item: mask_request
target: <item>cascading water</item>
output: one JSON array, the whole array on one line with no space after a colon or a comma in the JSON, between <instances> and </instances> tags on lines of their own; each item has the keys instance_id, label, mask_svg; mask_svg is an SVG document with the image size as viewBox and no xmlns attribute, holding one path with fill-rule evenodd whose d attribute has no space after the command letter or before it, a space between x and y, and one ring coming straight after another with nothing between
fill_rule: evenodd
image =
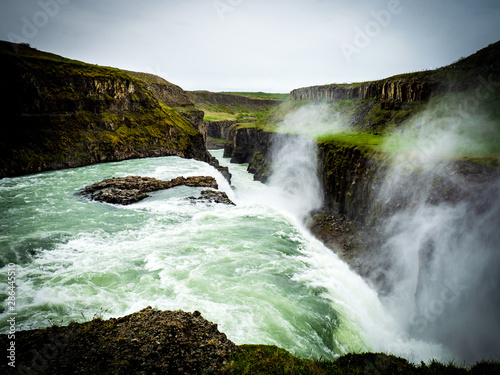
<instances>
[{"instance_id":1,"label":"cascading water","mask_svg":"<svg viewBox=\"0 0 500 375\"><path fill-rule=\"evenodd\" d=\"M299 219L303 219L312 211L321 207L322 201L322 195L320 183L317 174L317 147L315 142L310 138L304 135L294 135L277 133L273 136L272 149L272 169L269 181L270 186L277 189L278 194L281 198L281 203L285 209Z\"/></svg>"},{"instance_id":2,"label":"cascading water","mask_svg":"<svg viewBox=\"0 0 500 375\"><path fill-rule=\"evenodd\" d=\"M412 337L441 343L452 350L456 358L472 363L482 359L495 359L500 351L500 325L499 316L500 298L498 292L500 280L500 182L497 175L486 167L465 161L449 164L440 162L435 153L449 153L446 149L455 149L445 140L457 138L455 131L433 133L427 125L428 132L425 136L425 144L419 145L419 159L411 158L411 165L399 159L388 172L379 192L379 199L389 206L396 200L410 202L407 206L398 208L380 225L379 230L383 238L382 247L376 259L372 259L372 267L378 261L381 267L381 272L392 288L382 302ZM402 158L406 157L402 152L395 157ZM430 124L436 119L427 117Z\"/></svg>"},{"instance_id":3,"label":"cascading water","mask_svg":"<svg viewBox=\"0 0 500 375\"><path fill-rule=\"evenodd\" d=\"M17 264L17 329L40 328L54 323L78 321L101 313L104 318L129 314L149 305L164 309L200 310L204 317L216 323L236 343L276 344L300 356L330 359L349 351L390 351L417 361L443 357L447 354L441 347L406 339L382 306L375 291L371 289L332 252L311 236L302 226L300 218L318 203L316 194L305 193L289 174L271 178L287 183L268 187L253 181L242 165L230 165L235 187L234 192L216 170L204 163L173 157L125 161L0 180L1 273L0 284L6 285L7 263ZM189 202L186 197L197 194L201 188L181 187L154 193L144 201L125 207L92 202L74 194L82 187L105 178L128 175L144 175L166 180L182 175L213 175L237 206ZM283 145L282 149L288 160L298 160L292 152L303 153L303 149ZM4 302L0 320L0 329L4 334L8 329L6 306ZM316 175L306 174L307 185L316 186ZM307 195L307 203L294 201L298 193ZM295 164L310 170L310 160ZM291 189L293 200L289 201L283 187ZM3 287L0 298L5 302L7 295Z\"/></svg>"}]
</instances>

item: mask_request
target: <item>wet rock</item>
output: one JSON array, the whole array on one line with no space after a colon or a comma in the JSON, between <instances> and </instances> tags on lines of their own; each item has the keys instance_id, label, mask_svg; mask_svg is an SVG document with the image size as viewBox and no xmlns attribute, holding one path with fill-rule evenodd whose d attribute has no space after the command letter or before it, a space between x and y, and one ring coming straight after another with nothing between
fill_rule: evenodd
<instances>
[{"instance_id":1,"label":"wet rock","mask_svg":"<svg viewBox=\"0 0 500 375\"><path fill-rule=\"evenodd\" d=\"M123 177L107 179L97 183L87 186L79 193L93 200L102 202L126 205L140 201L148 196L146 193L170 188L183 185L197 187L205 187L217 189L218 185L214 177L208 176L197 176L185 177L181 176L168 181L159 180L151 177L129 176Z\"/></svg>"},{"instance_id":2,"label":"wet rock","mask_svg":"<svg viewBox=\"0 0 500 375\"><path fill-rule=\"evenodd\" d=\"M72 323L64 327L54 326L44 329L16 332L16 369L4 373L32 373L53 375L60 374L174 374L178 373L199 374L213 373L229 360L230 355L239 351L239 348L217 329L217 325L203 318L199 312L164 311L149 307L138 312L116 319L103 320L98 318L85 323ZM8 334L0 335L0 343L7 348Z\"/></svg>"},{"instance_id":3,"label":"wet rock","mask_svg":"<svg viewBox=\"0 0 500 375\"><path fill-rule=\"evenodd\" d=\"M129 189L107 188L93 192L90 196L92 200L109 203L126 205L137 202L149 196L137 189Z\"/></svg>"},{"instance_id":4,"label":"wet rock","mask_svg":"<svg viewBox=\"0 0 500 375\"><path fill-rule=\"evenodd\" d=\"M220 165L218 160L215 157L211 156L209 164L211 165L219 171L228 182L230 185L231 181L232 175L229 171L229 168Z\"/></svg>"},{"instance_id":5,"label":"wet rock","mask_svg":"<svg viewBox=\"0 0 500 375\"><path fill-rule=\"evenodd\" d=\"M228 197L226 193L225 192L210 190L204 190L203 192L202 190L200 197L194 197L192 196L187 199L189 199L194 202L199 201L213 203L217 203L231 205L235 205Z\"/></svg>"}]
</instances>

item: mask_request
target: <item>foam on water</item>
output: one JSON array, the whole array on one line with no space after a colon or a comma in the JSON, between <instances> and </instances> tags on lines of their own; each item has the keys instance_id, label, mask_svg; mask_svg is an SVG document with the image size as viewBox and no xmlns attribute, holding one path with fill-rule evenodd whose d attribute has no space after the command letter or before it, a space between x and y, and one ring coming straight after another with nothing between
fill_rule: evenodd
<instances>
[{"instance_id":1,"label":"foam on water","mask_svg":"<svg viewBox=\"0 0 500 375\"><path fill-rule=\"evenodd\" d=\"M232 165L234 192L214 168L196 161L171 157L127 161L0 180L1 236L1 285L6 285L6 264L12 262L18 264L17 283L17 322L20 329L37 328L60 322L79 321L100 313L105 318L133 313L149 305L164 309L198 310L237 343L277 344L300 356L331 358L348 351L385 350L420 360L445 355L438 346L408 341L398 333L398 328L384 310L374 292L334 254L311 236L296 217L282 205L275 206L277 187L271 188L252 180L243 166ZM186 197L199 194L200 188L181 187L154 193L148 199L126 207L91 202L74 194L83 187L106 177L138 175L169 179L182 175L211 175L216 177L220 186L238 206L189 202ZM0 332L8 330L6 311L0 313ZM0 289L0 298L6 301L5 289Z\"/></svg>"}]
</instances>

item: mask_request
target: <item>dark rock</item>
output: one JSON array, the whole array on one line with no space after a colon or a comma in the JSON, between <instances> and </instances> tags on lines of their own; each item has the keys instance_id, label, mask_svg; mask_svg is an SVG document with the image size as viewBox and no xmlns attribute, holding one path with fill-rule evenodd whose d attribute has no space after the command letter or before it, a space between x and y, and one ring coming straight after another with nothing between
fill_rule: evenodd
<instances>
[{"instance_id":1,"label":"dark rock","mask_svg":"<svg viewBox=\"0 0 500 375\"><path fill-rule=\"evenodd\" d=\"M231 174L228 167L221 166L218 161L215 157L211 156L209 163L211 165L219 171L228 182L230 185L232 176Z\"/></svg>"},{"instance_id":2,"label":"dark rock","mask_svg":"<svg viewBox=\"0 0 500 375\"><path fill-rule=\"evenodd\" d=\"M377 81L366 82L359 85L355 84L338 84L315 86L296 89L290 92L291 100L308 100L333 99L370 99L375 97L382 101L397 102L409 102L420 101L428 99L431 95L445 90L433 81L428 77L390 78Z\"/></svg>"},{"instance_id":3,"label":"dark rock","mask_svg":"<svg viewBox=\"0 0 500 375\"><path fill-rule=\"evenodd\" d=\"M182 185L196 187L207 187L217 189L218 185L215 179L210 176L197 176L185 177L181 176L168 181L159 180L151 177L129 176L107 179L85 187L80 193L80 195L88 196L90 199L102 202L126 205L136 202L148 197L147 192L162 190Z\"/></svg>"},{"instance_id":4,"label":"dark rock","mask_svg":"<svg viewBox=\"0 0 500 375\"><path fill-rule=\"evenodd\" d=\"M176 156L195 159L208 162L210 156L206 149L203 136L196 128L203 122L203 112L196 109L183 90L159 77L143 73L130 72L78 62L21 45L0 41L0 54L4 68L0 74L4 96L0 102L0 112L3 120L0 129L0 178L58 169L78 167L97 163L147 157Z\"/></svg>"},{"instance_id":5,"label":"dark rock","mask_svg":"<svg viewBox=\"0 0 500 375\"><path fill-rule=\"evenodd\" d=\"M228 197L226 193L225 192L209 190L205 190L201 192L201 196L199 197L189 197L188 199L192 200L193 202L198 201L200 201L212 203L218 203L231 205L235 205Z\"/></svg>"},{"instance_id":6,"label":"dark rock","mask_svg":"<svg viewBox=\"0 0 500 375\"><path fill-rule=\"evenodd\" d=\"M149 196L137 189L129 189L107 188L94 192L91 196L91 199L97 201L115 204L119 204L126 205L137 202Z\"/></svg>"},{"instance_id":7,"label":"dark rock","mask_svg":"<svg viewBox=\"0 0 500 375\"><path fill-rule=\"evenodd\" d=\"M44 329L16 332L16 370L3 365L5 374L15 373L60 374L136 374L141 373L174 374L178 373L203 374L214 372L225 364L233 354L241 350L217 329L217 325L204 319L199 312L190 313L181 311L163 311L148 307L138 312L116 319L103 320L98 318L85 323L72 323L64 327L54 326ZM2 346L8 348L10 343L6 333L0 336Z\"/></svg>"}]
</instances>

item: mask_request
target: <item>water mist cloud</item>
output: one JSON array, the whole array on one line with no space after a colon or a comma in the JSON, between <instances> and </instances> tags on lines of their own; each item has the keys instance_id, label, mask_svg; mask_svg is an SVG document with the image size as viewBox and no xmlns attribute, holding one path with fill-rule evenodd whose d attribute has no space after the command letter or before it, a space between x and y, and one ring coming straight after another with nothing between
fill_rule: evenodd
<instances>
[{"instance_id":1,"label":"water mist cloud","mask_svg":"<svg viewBox=\"0 0 500 375\"><path fill-rule=\"evenodd\" d=\"M322 103L315 103L306 105L288 113L280 124L277 132L273 134L271 152L272 168L269 185L282 189L282 195L286 202L287 210L292 212L297 217L304 220L311 211L321 208L323 198L323 194L318 174L317 146L314 137L341 132L348 129L348 122L333 106Z\"/></svg>"},{"instance_id":2,"label":"water mist cloud","mask_svg":"<svg viewBox=\"0 0 500 375\"><path fill-rule=\"evenodd\" d=\"M395 153L393 166L386 174L378 196L379 200L393 211L378 228L382 239L378 261L385 280L391 287L384 301L410 335L415 338L438 342L450 348L457 357L467 361L494 358L500 353L500 321L500 298L499 294L500 276L500 180L498 172L484 165L471 162L462 157L481 157L499 154L500 126L487 110L489 103L480 103L479 108L464 110L467 94L453 94L445 98L435 100L402 131L388 141L400 143L399 151Z\"/></svg>"},{"instance_id":3,"label":"water mist cloud","mask_svg":"<svg viewBox=\"0 0 500 375\"><path fill-rule=\"evenodd\" d=\"M334 104L320 103L312 103L301 107L296 110L289 113L285 116L284 120L280 125L278 131L280 132L296 134L305 134L311 137L317 137L325 135L333 134L349 130L349 122L347 118L339 112Z\"/></svg>"}]
</instances>

